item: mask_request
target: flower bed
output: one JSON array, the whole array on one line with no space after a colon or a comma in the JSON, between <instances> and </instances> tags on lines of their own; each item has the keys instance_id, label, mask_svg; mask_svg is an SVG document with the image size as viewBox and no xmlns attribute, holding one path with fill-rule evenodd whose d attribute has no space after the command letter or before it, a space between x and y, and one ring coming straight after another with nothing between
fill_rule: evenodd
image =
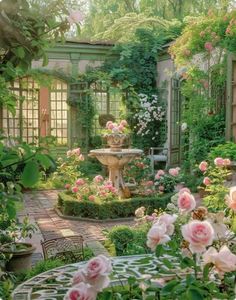
<instances>
[{"instance_id":1,"label":"flower bed","mask_svg":"<svg viewBox=\"0 0 236 300\"><path fill-rule=\"evenodd\" d=\"M68 216L75 216L83 218L98 219L100 220L133 217L134 215L134 211L138 208L142 206L146 207L148 211L153 212L154 209L160 208L164 209L169 202L172 194L159 195L150 197L137 197L128 199L116 200L105 202L97 203L90 201L79 201L74 197L65 192L58 193L58 206L63 215Z\"/></svg>"}]
</instances>

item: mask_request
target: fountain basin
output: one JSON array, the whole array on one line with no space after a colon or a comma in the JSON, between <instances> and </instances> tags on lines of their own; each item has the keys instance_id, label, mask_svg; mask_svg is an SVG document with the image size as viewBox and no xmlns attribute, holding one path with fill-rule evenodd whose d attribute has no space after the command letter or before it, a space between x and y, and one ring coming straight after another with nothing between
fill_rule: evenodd
<instances>
[{"instance_id":1,"label":"fountain basin","mask_svg":"<svg viewBox=\"0 0 236 300\"><path fill-rule=\"evenodd\" d=\"M104 148L106 149L101 149L91 150L89 156L91 156L96 157L99 161L99 162L108 167L109 173L109 179L112 183L114 187L118 190L119 195L123 198L128 197L130 197L130 193L128 187L126 187L123 178L123 170L125 165L131 161L136 157L142 155L143 151L139 149L122 149L119 151L115 151L110 149Z\"/></svg>"}]
</instances>

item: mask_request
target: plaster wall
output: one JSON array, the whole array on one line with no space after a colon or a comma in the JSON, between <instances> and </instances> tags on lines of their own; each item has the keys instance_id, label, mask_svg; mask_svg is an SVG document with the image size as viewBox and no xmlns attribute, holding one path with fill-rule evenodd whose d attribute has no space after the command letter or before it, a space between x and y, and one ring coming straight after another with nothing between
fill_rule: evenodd
<instances>
[{"instance_id":1,"label":"plaster wall","mask_svg":"<svg viewBox=\"0 0 236 300\"><path fill-rule=\"evenodd\" d=\"M48 65L44 66L44 67L42 66L43 62L42 60L34 61L32 63L32 68L41 68L49 70L62 71L67 74L69 75L71 72L72 67L71 66L71 62L70 60L56 59L49 59Z\"/></svg>"}]
</instances>

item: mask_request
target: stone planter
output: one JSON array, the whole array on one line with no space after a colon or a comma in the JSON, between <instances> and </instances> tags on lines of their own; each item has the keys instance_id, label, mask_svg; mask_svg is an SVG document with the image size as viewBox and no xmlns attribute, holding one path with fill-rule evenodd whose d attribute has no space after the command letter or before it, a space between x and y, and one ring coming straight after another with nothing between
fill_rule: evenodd
<instances>
[{"instance_id":1,"label":"stone planter","mask_svg":"<svg viewBox=\"0 0 236 300\"><path fill-rule=\"evenodd\" d=\"M25 270L27 270L31 269L32 257L33 252L35 251L35 247L32 244L28 243L16 243L17 246L21 246L20 249L16 250L12 250L12 249L6 247L6 248L2 250L2 253L6 255L10 255L11 256L10 260L6 263L5 267L7 271L12 272L19 273Z\"/></svg>"},{"instance_id":2,"label":"stone planter","mask_svg":"<svg viewBox=\"0 0 236 300\"><path fill-rule=\"evenodd\" d=\"M106 140L108 145L110 146L110 150L116 152L120 152L124 143L127 138L127 136L126 134L118 133L110 133L112 134L107 134L104 136Z\"/></svg>"}]
</instances>

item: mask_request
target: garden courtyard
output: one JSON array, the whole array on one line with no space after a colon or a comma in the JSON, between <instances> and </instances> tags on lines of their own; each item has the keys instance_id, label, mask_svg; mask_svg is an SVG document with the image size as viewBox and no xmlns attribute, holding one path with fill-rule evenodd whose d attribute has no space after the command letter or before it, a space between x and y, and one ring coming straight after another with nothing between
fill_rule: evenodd
<instances>
[{"instance_id":1,"label":"garden courtyard","mask_svg":"<svg viewBox=\"0 0 236 300\"><path fill-rule=\"evenodd\" d=\"M191 300L236 299L236 53L236 1L226 0L191 1L185 0L148 1L82 0L0 0L0 255L0 300L130 300L134 299L155 300Z\"/></svg>"}]
</instances>

